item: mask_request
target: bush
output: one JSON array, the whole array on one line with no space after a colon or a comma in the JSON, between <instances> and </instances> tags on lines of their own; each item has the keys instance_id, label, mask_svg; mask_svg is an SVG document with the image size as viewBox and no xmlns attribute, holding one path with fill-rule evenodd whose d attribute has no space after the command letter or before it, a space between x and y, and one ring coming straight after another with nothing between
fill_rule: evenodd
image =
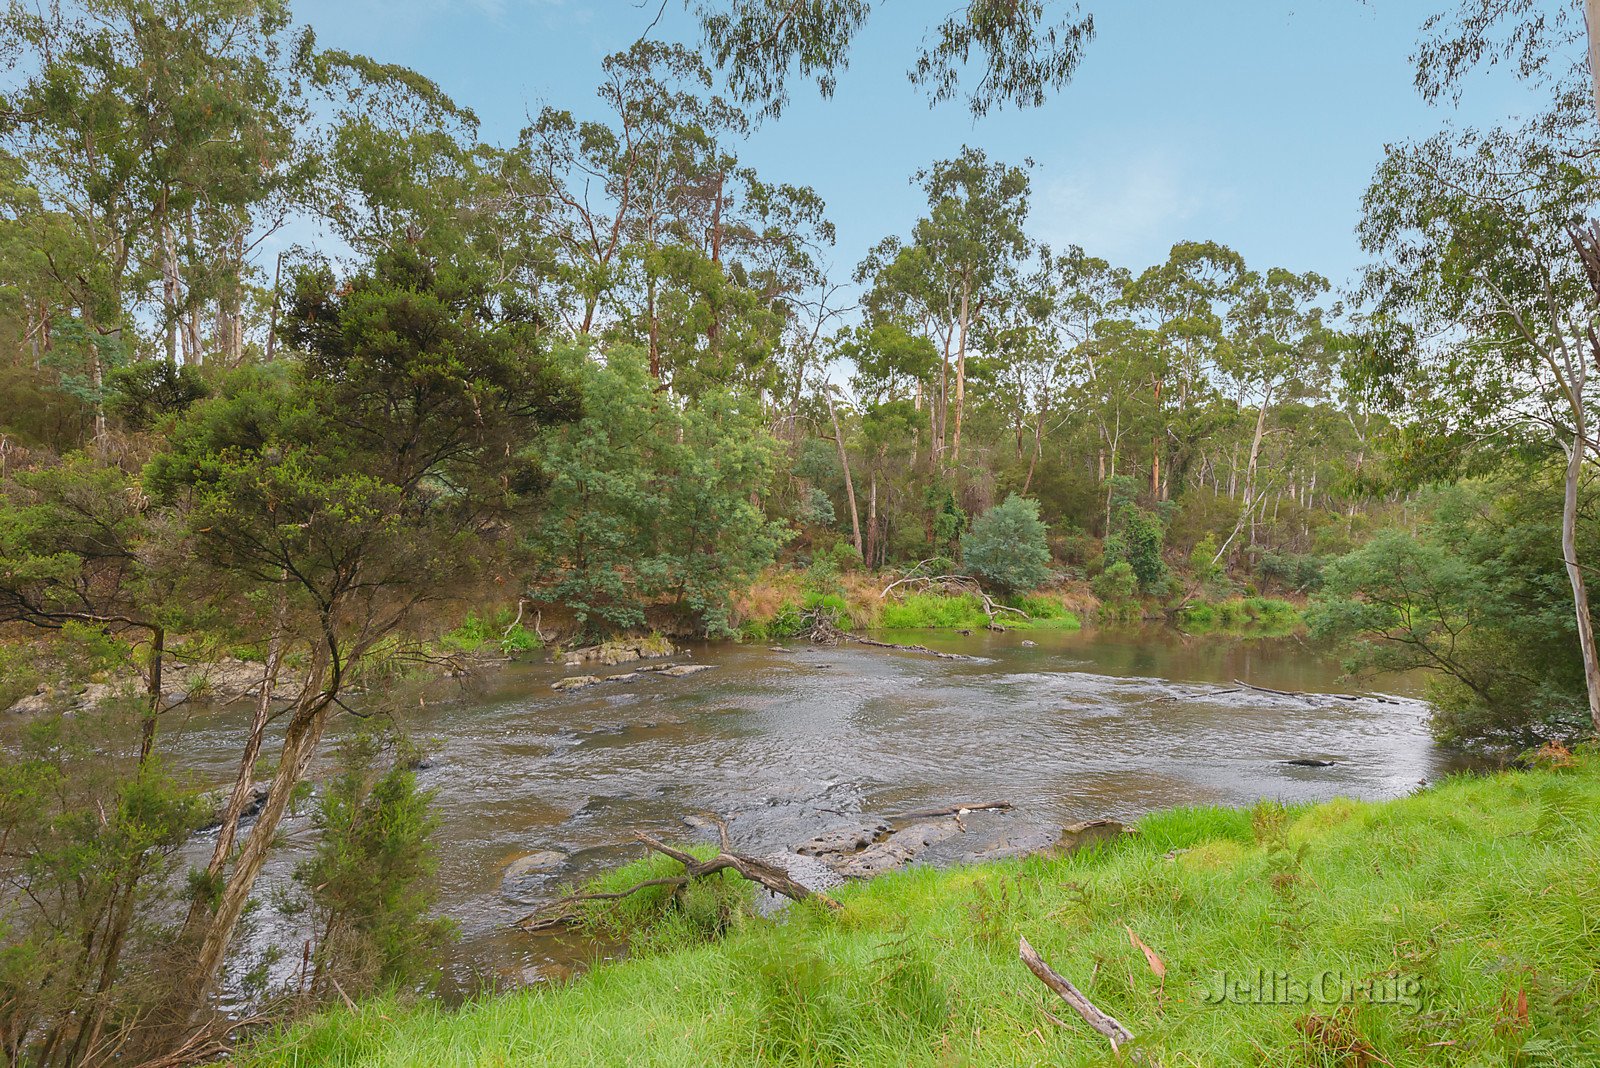
<instances>
[{"instance_id":1,"label":"bush","mask_svg":"<svg viewBox=\"0 0 1600 1068\"><path fill-rule=\"evenodd\" d=\"M1127 562L1144 592L1158 592L1167 584L1168 572L1162 556L1163 528L1159 519L1152 513L1132 505L1125 505L1118 513L1119 533L1106 541L1106 560L1108 564L1121 560Z\"/></svg>"},{"instance_id":2,"label":"bush","mask_svg":"<svg viewBox=\"0 0 1600 1068\"><path fill-rule=\"evenodd\" d=\"M1039 518L1037 503L1013 494L1002 503L979 516L961 540L964 563L968 570L990 585L1006 593L1022 593L1036 588L1050 577L1047 527Z\"/></svg>"},{"instance_id":3,"label":"bush","mask_svg":"<svg viewBox=\"0 0 1600 1068\"><path fill-rule=\"evenodd\" d=\"M364 732L347 739L339 746L336 772L318 801L312 820L321 833L314 855L296 869L295 878L307 891L316 927L312 992L319 997L331 995L330 985L351 993L426 983L438 974L441 949L455 935L451 921L429 916L436 899L436 852L432 837L438 822L429 810L434 792L417 790L414 772L419 753L403 739L395 744L387 769L382 766L387 743L383 736Z\"/></svg>"},{"instance_id":4,"label":"bush","mask_svg":"<svg viewBox=\"0 0 1600 1068\"><path fill-rule=\"evenodd\" d=\"M1118 561L1111 564L1092 583L1093 590L1103 603L1103 608L1111 615L1126 614L1127 607L1136 603L1138 595L1138 580L1130 564L1125 561Z\"/></svg>"}]
</instances>

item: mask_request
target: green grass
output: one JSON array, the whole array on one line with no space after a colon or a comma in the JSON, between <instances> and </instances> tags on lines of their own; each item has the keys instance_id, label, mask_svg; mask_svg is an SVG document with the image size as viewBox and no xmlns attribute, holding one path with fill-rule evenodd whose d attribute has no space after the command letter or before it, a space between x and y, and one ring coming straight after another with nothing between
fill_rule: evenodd
<instances>
[{"instance_id":1,"label":"green grass","mask_svg":"<svg viewBox=\"0 0 1600 1068\"><path fill-rule=\"evenodd\" d=\"M1204 602L1187 606L1181 614L1181 626L1192 633L1229 633L1275 635L1286 635L1299 628L1303 620L1300 610L1287 601L1258 597L1242 597L1219 602Z\"/></svg>"},{"instance_id":2,"label":"green grass","mask_svg":"<svg viewBox=\"0 0 1600 1068\"><path fill-rule=\"evenodd\" d=\"M718 1065L1097 1065L1113 1063L1108 1046L1038 983L1016 959L1019 935L1137 1036L1138 1063L1170 1065L1571 1065L1600 1063L1600 759L1584 755L1576 767L1452 780L1395 802L1185 809L1150 815L1133 836L1100 851L941 871L920 868L840 891L840 913L796 907L781 923L746 919L715 940L605 965L569 985L485 998L454 1012L382 1000L326 1015L261 1039L236 1059L246 1066ZM1260 968L1314 981L1327 971L1353 982L1386 981L1393 997L1339 1004L1206 1003L1217 970L1245 979ZM1124 925L1161 956L1168 974L1158 981Z\"/></svg>"},{"instance_id":3,"label":"green grass","mask_svg":"<svg viewBox=\"0 0 1600 1068\"><path fill-rule=\"evenodd\" d=\"M982 629L989 621L978 596L966 594L912 593L884 605L879 621L880 628L887 630L941 629ZM998 613L998 622L1010 630L1077 630L1081 624L1077 617L1055 600L1041 596L1024 596L1003 603L1026 612L1029 618L1022 618L1009 613Z\"/></svg>"}]
</instances>

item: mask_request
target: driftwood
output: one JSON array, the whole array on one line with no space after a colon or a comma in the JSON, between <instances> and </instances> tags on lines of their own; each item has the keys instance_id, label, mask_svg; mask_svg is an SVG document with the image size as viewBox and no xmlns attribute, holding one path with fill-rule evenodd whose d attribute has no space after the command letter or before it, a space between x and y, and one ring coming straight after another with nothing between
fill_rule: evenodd
<instances>
[{"instance_id":1,"label":"driftwood","mask_svg":"<svg viewBox=\"0 0 1600 1068\"><path fill-rule=\"evenodd\" d=\"M916 584L927 590L936 586L948 591L971 594L979 599L988 619L988 628L994 630L1006 629L996 622L996 615L1001 612L1008 612L1025 619L1031 618L1025 611L998 603L985 592L975 578L963 575L917 575L914 567L913 572L891 583L880 592L880 600L885 599L888 593L900 585Z\"/></svg>"},{"instance_id":2,"label":"driftwood","mask_svg":"<svg viewBox=\"0 0 1600 1068\"><path fill-rule=\"evenodd\" d=\"M904 813L893 818L900 820L928 819L961 815L969 812L986 811L1008 811L1014 806L1008 801L998 801L970 803L935 809L916 810Z\"/></svg>"},{"instance_id":3,"label":"driftwood","mask_svg":"<svg viewBox=\"0 0 1600 1068\"><path fill-rule=\"evenodd\" d=\"M1234 682L1239 686L1248 689L1280 696L1297 698L1309 701L1315 699L1328 699L1355 702L1367 700L1385 704L1399 705L1405 702L1379 695L1356 695L1279 690L1250 684L1235 678Z\"/></svg>"},{"instance_id":4,"label":"driftwood","mask_svg":"<svg viewBox=\"0 0 1600 1068\"><path fill-rule=\"evenodd\" d=\"M1117 1020L1099 1009L1069 981L1048 966L1024 937L1019 940L1019 956L1030 971L1072 1008L1089 1026L1109 1040L1114 1051L1123 1043L1132 1040L1133 1034Z\"/></svg>"},{"instance_id":5,"label":"driftwood","mask_svg":"<svg viewBox=\"0 0 1600 1068\"><path fill-rule=\"evenodd\" d=\"M672 887L674 896L695 880L729 869L775 894L797 901L815 900L830 909L839 909L840 905L830 897L813 891L797 882L783 869L758 858L733 852L725 821L715 817L708 817L719 828L719 854L704 862L687 852L668 845L643 832L635 832L635 838L649 849L678 861L684 868L684 875L645 880L621 891L572 894L546 905L515 923L514 927L529 931L543 931L570 927L583 918L576 906L589 902L620 900L645 889L665 886Z\"/></svg>"},{"instance_id":6,"label":"driftwood","mask_svg":"<svg viewBox=\"0 0 1600 1068\"><path fill-rule=\"evenodd\" d=\"M810 626L807 637L812 644L835 645L843 641L848 641L873 647L928 654L941 659L960 660L971 660L976 658L960 654L935 651L925 646L886 642L843 630L837 626L832 617L819 611L814 611L801 618L809 618Z\"/></svg>"}]
</instances>

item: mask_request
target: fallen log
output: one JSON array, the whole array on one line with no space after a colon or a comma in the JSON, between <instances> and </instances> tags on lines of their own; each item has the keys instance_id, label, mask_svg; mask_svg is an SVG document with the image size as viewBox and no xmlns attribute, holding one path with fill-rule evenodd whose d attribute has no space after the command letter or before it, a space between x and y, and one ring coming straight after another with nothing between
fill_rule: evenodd
<instances>
[{"instance_id":1,"label":"fallen log","mask_svg":"<svg viewBox=\"0 0 1600 1068\"><path fill-rule=\"evenodd\" d=\"M1010 801L999 801L967 803L944 808L917 810L910 811L892 818L898 820L907 820L928 819L959 815L979 811L1007 811L1013 807Z\"/></svg>"},{"instance_id":2,"label":"fallen log","mask_svg":"<svg viewBox=\"0 0 1600 1068\"><path fill-rule=\"evenodd\" d=\"M1332 699L1353 702L1367 699L1357 695L1352 695L1280 690L1246 683L1241 680L1235 679L1236 684L1246 689L1286 697L1291 697L1309 701L1316 698Z\"/></svg>"},{"instance_id":3,"label":"fallen log","mask_svg":"<svg viewBox=\"0 0 1600 1068\"><path fill-rule=\"evenodd\" d=\"M1019 939L1019 956L1030 971L1072 1008L1089 1026L1109 1040L1115 1052L1122 1043L1132 1040L1134 1036L1124 1025L1098 1008L1069 981L1048 966L1024 937Z\"/></svg>"},{"instance_id":4,"label":"fallen log","mask_svg":"<svg viewBox=\"0 0 1600 1068\"><path fill-rule=\"evenodd\" d=\"M670 846L643 832L635 832L635 838L647 848L676 860L684 867L684 875L645 880L621 891L572 894L544 906L511 925L516 928L535 932L569 927L582 920L582 912L576 907L586 903L619 900L653 887L672 887L674 897L692 882L728 869L774 894L796 901L816 901L831 909L840 909L840 904L826 895L815 892L796 881L784 870L758 858L733 852L724 820L709 816L719 830L719 854L704 862L686 851Z\"/></svg>"}]
</instances>

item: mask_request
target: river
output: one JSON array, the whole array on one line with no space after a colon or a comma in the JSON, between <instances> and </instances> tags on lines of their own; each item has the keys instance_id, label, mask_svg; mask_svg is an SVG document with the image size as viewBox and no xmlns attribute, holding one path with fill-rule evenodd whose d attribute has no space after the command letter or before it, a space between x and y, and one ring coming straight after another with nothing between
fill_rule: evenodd
<instances>
[{"instance_id":1,"label":"river","mask_svg":"<svg viewBox=\"0 0 1600 1068\"><path fill-rule=\"evenodd\" d=\"M681 679L656 675L569 692L551 691L553 679L594 669L514 665L472 688L437 690L397 715L431 754L418 780L437 793L441 909L462 928L450 975L455 990L564 976L591 948L506 929L558 888L641 854L631 837L637 829L680 841L702 835L684 822L698 812L727 817L736 847L754 853L783 851L831 827L923 807L1004 799L1015 808L974 822L972 832L928 858L932 863L971 859L998 842L1100 816L1127 819L1163 806L1399 796L1453 766L1428 738L1424 708L1408 680L1381 680L1379 688L1403 701L1313 701L1239 688L1235 679L1280 690L1356 694L1334 663L1296 640L1195 637L1155 630L898 636L973 658L957 660L857 646L699 644L677 659L716 667ZM246 711L238 708L189 712L164 727L166 747L205 781L227 781ZM261 897L285 884L313 834L304 812L286 821L286 841L265 876ZM302 934L269 906L248 935L258 950L274 943L298 961ZM534 853L553 853L544 869L507 880L506 865ZM1334 762L1314 769L1285 762L1306 757Z\"/></svg>"}]
</instances>

